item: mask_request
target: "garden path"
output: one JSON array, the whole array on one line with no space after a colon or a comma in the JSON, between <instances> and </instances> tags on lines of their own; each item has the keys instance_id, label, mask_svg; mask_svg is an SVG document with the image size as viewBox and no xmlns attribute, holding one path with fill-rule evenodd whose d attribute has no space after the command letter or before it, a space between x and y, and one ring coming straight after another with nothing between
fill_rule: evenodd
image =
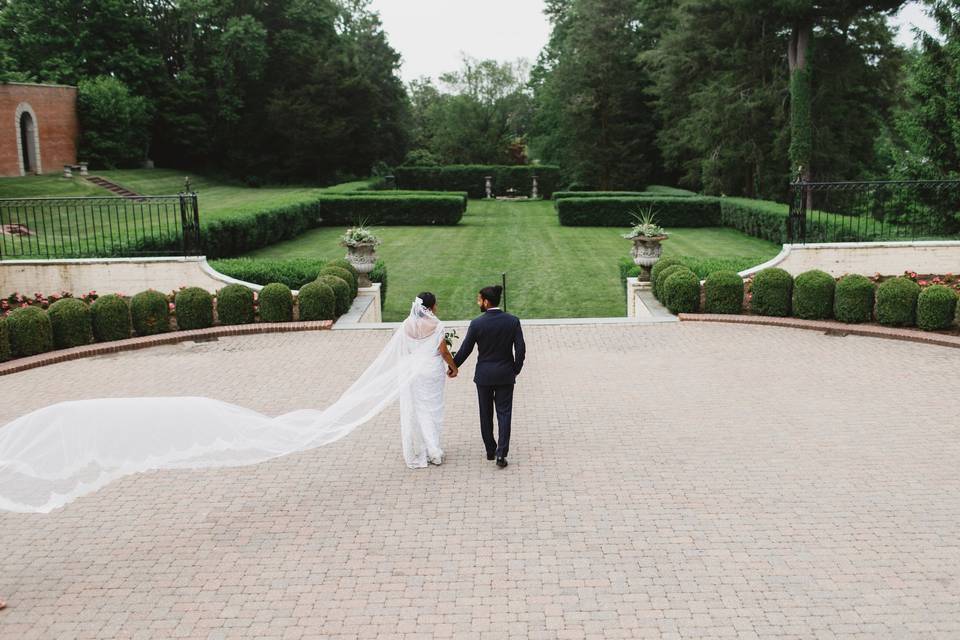
<instances>
[{"instance_id":1,"label":"garden path","mask_svg":"<svg viewBox=\"0 0 960 640\"><path fill-rule=\"evenodd\" d=\"M331 446L247 468L153 473L127 478L50 515L0 514L0 590L11 606L0 615L2 638L617 638L959 637L960 629L960 433L954 381L960 376L960 360L953 349L773 328L679 323L658 325L528 326L529 361L519 384L510 466L501 471L485 460L476 426L471 367L449 385L444 466L413 472L402 465L395 408ZM71 362L0 378L0 423L54 401L115 395L207 395L272 413L330 403L357 375L389 338L385 331L344 331L223 338Z\"/></svg>"}]
</instances>

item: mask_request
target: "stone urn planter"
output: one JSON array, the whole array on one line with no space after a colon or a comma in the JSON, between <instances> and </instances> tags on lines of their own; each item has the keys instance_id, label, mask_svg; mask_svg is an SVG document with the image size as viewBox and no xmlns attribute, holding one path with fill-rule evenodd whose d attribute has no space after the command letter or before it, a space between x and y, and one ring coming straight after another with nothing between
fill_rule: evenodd
<instances>
[{"instance_id":1,"label":"stone urn planter","mask_svg":"<svg viewBox=\"0 0 960 640\"><path fill-rule=\"evenodd\" d=\"M358 286L363 287L371 286L369 275L373 270L377 261L376 248L382 241L362 223L355 227L348 229L340 239L340 244L348 249L346 258L359 273Z\"/></svg>"},{"instance_id":2,"label":"stone urn planter","mask_svg":"<svg viewBox=\"0 0 960 640\"><path fill-rule=\"evenodd\" d=\"M633 243L632 256L635 264L641 267L642 271L637 279L642 282L649 282L652 266L658 262L662 253L662 242L667 239L667 235L659 235L657 236L637 236L632 238Z\"/></svg>"},{"instance_id":3,"label":"stone urn planter","mask_svg":"<svg viewBox=\"0 0 960 640\"><path fill-rule=\"evenodd\" d=\"M377 243L369 242L350 244L343 243L347 250L346 258L357 271L359 273L358 286L363 287L368 287L372 284L368 275L372 272L377 261L376 249Z\"/></svg>"}]
</instances>

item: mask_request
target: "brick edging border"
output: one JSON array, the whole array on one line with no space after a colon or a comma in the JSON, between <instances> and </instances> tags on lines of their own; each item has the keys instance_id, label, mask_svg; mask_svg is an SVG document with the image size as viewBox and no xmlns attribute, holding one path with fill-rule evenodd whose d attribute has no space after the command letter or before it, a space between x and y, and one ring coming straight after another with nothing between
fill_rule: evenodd
<instances>
[{"instance_id":1,"label":"brick edging border","mask_svg":"<svg viewBox=\"0 0 960 640\"><path fill-rule=\"evenodd\" d=\"M172 331L167 333L108 342L52 351L38 355L15 359L4 363L0 363L0 376L11 374L52 364L100 355L130 351L200 339L244 335L306 331L329 330L333 326L333 321L309 321L305 322L261 323L221 326L194 330Z\"/></svg>"},{"instance_id":2,"label":"brick edging border","mask_svg":"<svg viewBox=\"0 0 960 640\"><path fill-rule=\"evenodd\" d=\"M744 315L698 314L680 313L679 317L681 321L694 322L708 322L781 327L895 340L955 348L960 348L960 336L926 332L920 330L872 325L864 325L848 324L835 321L817 321L786 318Z\"/></svg>"}]
</instances>

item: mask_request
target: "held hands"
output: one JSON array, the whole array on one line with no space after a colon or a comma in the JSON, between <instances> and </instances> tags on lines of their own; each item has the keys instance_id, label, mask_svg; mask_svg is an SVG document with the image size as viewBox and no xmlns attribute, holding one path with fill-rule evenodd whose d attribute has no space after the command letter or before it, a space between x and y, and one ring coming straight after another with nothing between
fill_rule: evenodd
<instances>
[{"instance_id":1,"label":"held hands","mask_svg":"<svg viewBox=\"0 0 960 640\"><path fill-rule=\"evenodd\" d=\"M452 379L457 377L459 372L457 367L448 365L448 367L447 376Z\"/></svg>"}]
</instances>

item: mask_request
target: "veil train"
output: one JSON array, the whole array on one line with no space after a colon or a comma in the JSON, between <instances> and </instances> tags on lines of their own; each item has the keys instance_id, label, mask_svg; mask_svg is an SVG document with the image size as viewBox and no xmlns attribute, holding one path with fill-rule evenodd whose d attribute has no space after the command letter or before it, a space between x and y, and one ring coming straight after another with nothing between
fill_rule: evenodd
<instances>
[{"instance_id":1,"label":"veil train","mask_svg":"<svg viewBox=\"0 0 960 640\"><path fill-rule=\"evenodd\" d=\"M416 299L412 307L405 329L397 330L376 359L337 401L324 410L297 410L273 418L220 400L198 397L113 398L64 402L33 411L0 428L0 510L47 513L124 476L159 469L196 469L250 465L292 453L308 450L336 441L377 415L395 401L404 387L430 359L421 357L440 346L438 340L423 340L424 336L443 337L443 325Z\"/></svg>"}]
</instances>

